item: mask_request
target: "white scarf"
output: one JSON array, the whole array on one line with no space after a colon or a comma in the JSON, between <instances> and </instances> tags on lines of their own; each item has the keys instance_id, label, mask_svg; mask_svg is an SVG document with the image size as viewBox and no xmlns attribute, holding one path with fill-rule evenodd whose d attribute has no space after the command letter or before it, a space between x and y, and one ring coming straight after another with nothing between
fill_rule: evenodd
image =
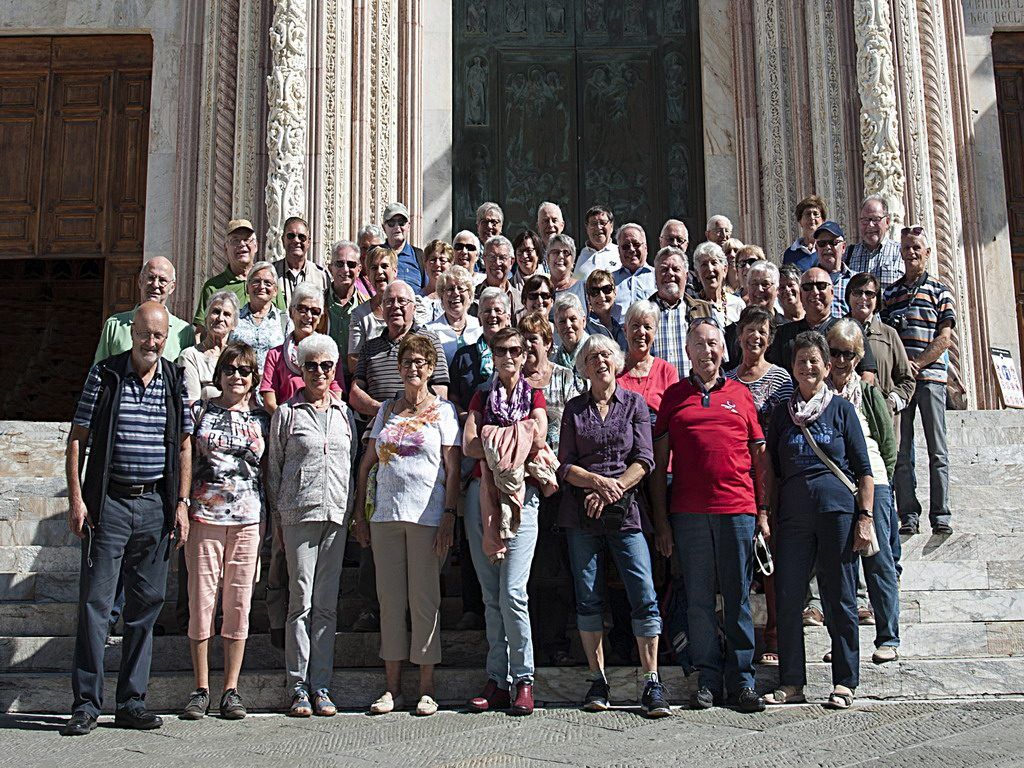
<instances>
[{"instance_id":1,"label":"white scarf","mask_svg":"<svg viewBox=\"0 0 1024 768\"><path fill-rule=\"evenodd\" d=\"M842 390L835 390L836 394L844 399L848 400L858 412L860 412L863 398L863 392L860 380L856 374L852 374ZM831 378L829 381L830 386L834 389Z\"/></svg>"},{"instance_id":2,"label":"white scarf","mask_svg":"<svg viewBox=\"0 0 1024 768\"><path fill-rule=\"evenodd\" d=\"M805 401L801 395L799 387L795 388L793 394L788 402L789 415L796 426L807 426L816 421L831 401L833 393L830 387L826 385L821 387L817 393L809 400Z\"/></svg>"}]
</instances>

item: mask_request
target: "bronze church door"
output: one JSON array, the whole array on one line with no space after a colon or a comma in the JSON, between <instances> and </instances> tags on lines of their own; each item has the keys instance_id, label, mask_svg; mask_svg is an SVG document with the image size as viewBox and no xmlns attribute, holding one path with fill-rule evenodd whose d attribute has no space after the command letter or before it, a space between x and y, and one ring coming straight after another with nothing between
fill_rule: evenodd
<instances>
[{"instance_id":1,"label":"bronze church door","mask_svg":"<svg viewBox=\"0 0 1024 768\"><path fill-rule=\"evenodd\" d=\"M692 231L704 231L704 185L697 1L689 0L456 0L454 7L454 77L453 124L454 228L475 230L475 208L484 200L496 200L505 210L507 235L535 225L537 205L546 200L561 203L569 231L583 247L583 214L591 204L605 204L613 210L618 224L636 220L654 237L663 220L671 216L683 219Z\"/></svg>"},{"instance_id":2,"label":"bronze church door","mask_svg":"<svg viewBox=\"0 0 1024 768\"><path fill-rule=\"evenodd\" d=\"M142 261L148 148L152 39L146 35L0 37L0 328L4 329L4 351L0 358L0 419L68 420L92 360L104 316L133 306L137 299L136 277Z\"/></svg>"}]
</instances>

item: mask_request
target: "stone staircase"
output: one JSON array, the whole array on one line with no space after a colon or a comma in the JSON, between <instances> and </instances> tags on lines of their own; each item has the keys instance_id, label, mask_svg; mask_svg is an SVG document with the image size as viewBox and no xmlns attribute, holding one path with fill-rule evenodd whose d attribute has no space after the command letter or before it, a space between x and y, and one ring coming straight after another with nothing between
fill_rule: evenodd
<instances>
[{"instance_id":1,"label":"stone staircase","mask_svg":"<svg viewBox=\"0 0 1024 768\"><path fill-rule=\"evenodd\" d=\"M955 535L904 537L900 661L879 667L870 663L873 627L861 628L862 671L859 697L926 699L964 696L1024 694L1024 455L1024 412L949 412L948 417ZM63 462L67 425L0 421L0 711L66 712L71 702L69 671L73 657L79 560L79 545L67 530ZM333 694L342 708L364 708L379 694L383 681L376 634L338 632ZM264 604L256 601L242 679L243 694L253 710L274 710L286 706L282 656L268 641ZM442 629L443 665L437 670L438 698L444 704L459 704L475 693L483 682L484 632ZM157 710L174 711L182 705L193 685L187 638L171 634L155 638L149 704ZM545 703L577 703L586 689L582 667L539 668L535 696ZM614 699L629 702L639 695L640 674L633 666L608 670ZM342 585L340 627L348 627L354 614L355 567L346 567ZM824 663L809 663L809 696L823 699L829 688L829 669ZM694 685L675 668L665 668L662 673L674 700L684 701ZM120 638L115 636L107 644L108 705L112 704L114 677L120 658ZM807 628L807 659L819 659L829 646L824 628ZM453 627L459 613L459 597L444 598L442 627ZM162 623L172 628L176 577L172 573ZM758 668L758 687L766 690L775 683L774 669ZM764 596L754 595L755 624L764 622ZM457 574L445 572L446 595L457 589ZM213 642L212 669L222 669L219 642ZM410 673L405 694L415 700L415 674ZM917 472L926 491L926 465ZM210 683L220 685L216 670ZM926 456L922 440L918 455Z\"/></svg>"}]
</instances>

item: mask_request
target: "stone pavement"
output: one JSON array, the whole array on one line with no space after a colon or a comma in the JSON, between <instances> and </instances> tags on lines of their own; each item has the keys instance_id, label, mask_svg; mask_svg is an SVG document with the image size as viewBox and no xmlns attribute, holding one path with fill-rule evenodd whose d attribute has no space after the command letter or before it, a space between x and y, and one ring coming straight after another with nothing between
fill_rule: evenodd
<instances>
[{"instance_id":1,"label":"stone pavement","mask_svg":"<svg viewBox=\"0 0 1024 768\"><path fill-rule=\"evenodd\" d=\"M834 712L817 705L790 706L751 716L720 708L701 712L678 710L675 717L650 722L626 707L597 715L567 708L539 710L530 718L514 718L498 713L475 715L446 710L430 718L416 718L404 712L373 718L360 714L344 714L328 719L291 720L281 715L256 715L235 723L212 718L188 723L169 716L161 730L144 733L101 727L85 738L61 738L56 732L65 718L24 714L0 715L0 766L61 766L205 766L215 768L259 766L442 766L510 768L514 766L726 766L831 766L864 765L905 766L1024 766L1024 699L982 699L945 702L859 702L853 711Z\"/></svg>"}]
</instances>

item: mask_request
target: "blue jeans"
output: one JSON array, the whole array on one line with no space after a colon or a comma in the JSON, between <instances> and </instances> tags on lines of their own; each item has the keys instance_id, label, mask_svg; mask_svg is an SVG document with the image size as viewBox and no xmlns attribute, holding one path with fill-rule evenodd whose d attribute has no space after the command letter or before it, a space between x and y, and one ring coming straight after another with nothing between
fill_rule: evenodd
<instances>
[{"instance_id":1,"label":"blue jeans","mask_svg":"<svg viewBox=\"0 0 1024 768\"><path fill-rule=\"evenodd\" d=\"M867 589L876 620L876 647L887 646L898 647L900 643L899 634L899 585L890 535L894 520L891 488L885 485L875 485L874 492L873 519L879 550L873 557L861 557Z\"/></svg>"},{"instance_id":2,"label":"blue jeans","mask_svg":"<svg viewBox=\"0 0 1024 768\"><path fill-rule=\"evenodd\" d=\"M527 484L519 529L515 537L505 542L507 550L504 558L493 565L482 549L483 528L480 513L480 480L474 477L467 489L464 522L472 559L483 595L487 639L489 647L485 671L502 689L521 682L532 683L535 671L527 588L538 532L539 497L535 488Z\"/></svg>"},{"instance_id":3,"label":"blue jeans","mask_svg":"<svg viewBox=\"0 0 1024 768\"><path fill-rule=\"evenodd\" d=\"M951 512L949 506L949 468L945 420L946 400L946 384L934 382L918 381L915 392L909 404L901 413L900 442L893 482L900 517L904 524L917 525L922 512L921 505L917 498L917 485L915 471L914 426L915 414L919 409L927 446L929 461L929 519L932 526L940 523L949 524L951 520Z\"/></svg>"},{"instance_id":4,"label":"blue jeans","mask_svg":"<svg viewBox=\"0 0 1024 768\"><path fill-rule=\"evenodd\" d=\"M727 693L739 693L741 688L754 688L754 632L749 596L753 570L753 541L756 523L754 516L745 514L676 514L670 516L675 547L679 549L686 589L691 659L699 672L699 686L708 688L717 696ZM724 652L719 639L716 613L716 585L723 597L724 615L723 632L725 643Z\"/></svg>"},{"instance_id":5,"label":"blue jeans","mask_svg":"<svg viewBox=\"0 0 1024 768\"><path fill-rule=\"evenodd\" d=\"M606 544L612 556L625 588L631 609L631 621L634 637L656 637L661 634L662 626L654 584L651 560L647 542L640 530L603 534L588 533L577 529L569 529L567 533L570 564L572 569L577 609L577 626L580 631L602 632L604 627L604 561Z\"/></svg>"}]
</instances>

